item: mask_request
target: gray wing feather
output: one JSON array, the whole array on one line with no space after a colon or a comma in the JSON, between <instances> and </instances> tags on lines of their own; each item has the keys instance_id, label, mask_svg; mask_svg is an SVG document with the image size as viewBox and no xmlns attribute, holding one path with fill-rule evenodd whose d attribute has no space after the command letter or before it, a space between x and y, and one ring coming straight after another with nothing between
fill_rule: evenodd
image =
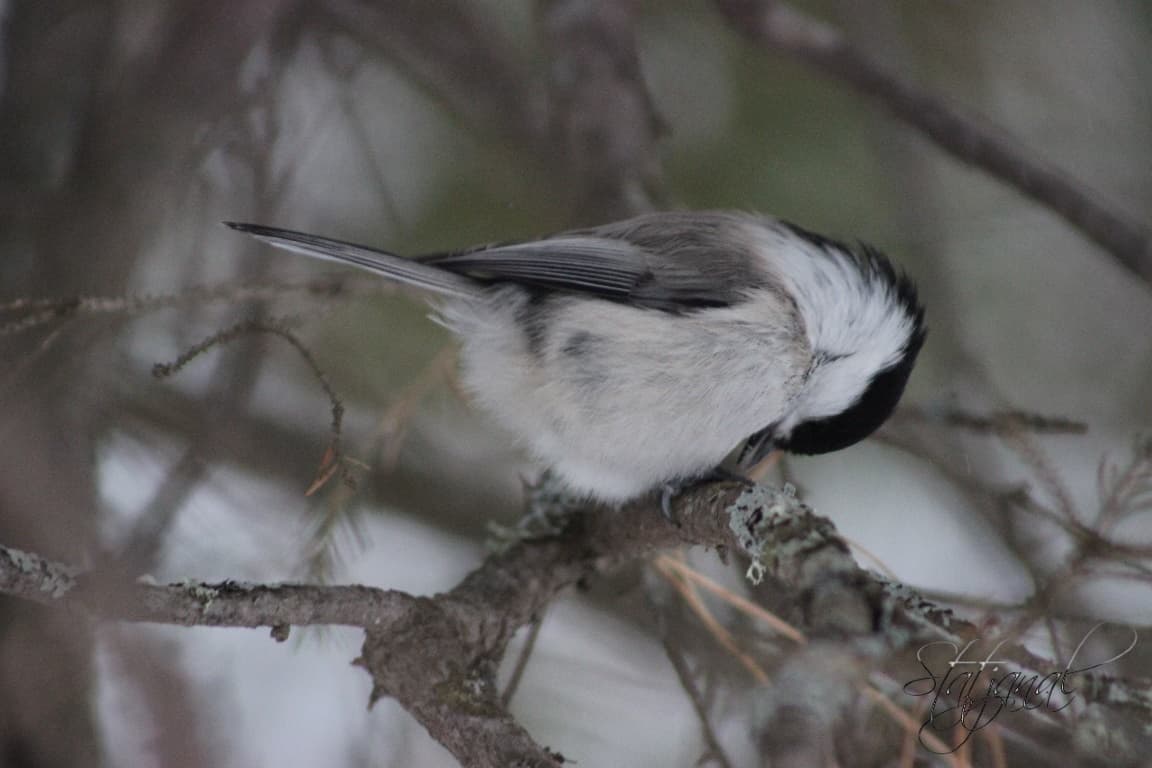
<instances>
[{"instance_id":1,"label":"gray wing feather","mask_svg":"<svg viewBox=\"0 0 1152 768\"><path fill-rule=\"evenodd\" d=\"M418 261L404 258L388 252L309 234L259 225L225 222L227 226L255 237L276 247L324 260L355 266L384 276L397 281L452 296L473 297L483 288L482 284L465 276Z\"/></svg>"},{"instance_id":2,"label":"gray wing feather","mask_svg":"<svg viewBox=\"0 0 1152 768\"><path fill-rule=\"evenodd\" d=\"M228 224L276 246L318 258L351 264L397 280L451 295L473 295L486 284L508 282L548 290L575 292L641 306L675 312L737 303L753 288L764 285L767 279L743 236L749 218L733 214L700 212L652 214L600 227L527 242L503 244L407 259L382 251L307 234L247 224Z\"/></svg>"},{"instance_id":3,"label":"gray wing feather","mask_svg":"<svg viewBox=\"0 0 1152 768\"><path fill-rule=\"evenodd\" d=\"M664 309L680 309L707 306L727 306L741 301L750 289L763 286L770 280L761 267L748 233L751 226L760 226L761 218L738 212L669 212L645 215L592 229L601 236L626 240L647 253L659 256L651 261L651 276L636 286L632 301Z\"/></svg>"},{"instance_id":4,"label":"gray wing feather","mask_svg":"<svg viewBox=\"0 0 1152 768\"><path fill-rule=\"evenodd\" d=\"M585 293L632 304L676 312L706 306L726 306L740 301L748 290L768 282L742 233L747 226L747 218L727 213L654 213L609 225L529 242L490 246L462 252L423 257L424 262L489 281L509 281L538 287Z\"/></svg>"},{"instance_id":5,"label":"gray wing feather","mask_svg":"<svg viewBox=\"0 0 1152 768\"><path fill-rule=\"evenodd\" d=\"M567 237L562 236L543 240L493 246L464 252L424 257L422 261L447 269L491 280L502 280L623 298L629 296L649 271L647 256L643 250L625 241L594 237Z\"/></svg>"}]
</instances>

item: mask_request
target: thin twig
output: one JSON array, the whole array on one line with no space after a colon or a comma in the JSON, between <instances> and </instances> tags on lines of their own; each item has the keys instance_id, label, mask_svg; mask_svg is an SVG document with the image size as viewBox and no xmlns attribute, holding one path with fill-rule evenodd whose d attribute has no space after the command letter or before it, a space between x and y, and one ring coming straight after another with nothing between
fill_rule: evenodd
<instances>
[{"instance_id":1,"label":"thin twig","mask_svg":"<svg viewBox=\"0 0 1152 768\"><path fill-rule=\"evenodd\" d=\"M374 435L375 441L371 451L373 455L379 454L381 458L379 469L385 472L393 471L397 462L413 417L424 398L442 381L450 381L456 364L456 347L447 345L437 353L420 374L403 388L379 419Z\"/></svg>"},{"instance_id":2,"label":"thin twig","mask_svg":"<svg viewBox=\"0 0 1152 768\"><path fill-rule=\"evenodd\" d=\"M770 680L760 665L740 649L731 635L711 613L688 581L694 582L725 599L747 615L762 619L775 626L781 625L791 631L790 637L802 644L807 642L804 635L761 607L734 594L674 558L664 555L655 562L657 568L681 594L689 605L720 644L754 675L758 682L765 684ZM863 693L877 700L884 712L906 728L913 722L909 716L872 686L865 685L861 689ZM924 741L938 751L947 751L942 743L929 733ZM962 768L967 764L965 760L953 757L952 761L955 768ZM681 578L674 578L674 573Z\"/></svg>"},{"instance_id":3,"label":"thin twig","mask_svg":"<svg viewBox=\"0 0 1152 768\"><path fill-rule=\"evenodd\" d=\"M729 631L718 621L702 599L690 581L682 574L667 566L667 562L675 562L669 558L662 558L656 562L656 568L674 588L678 591L689 607L697 616L720 645L747 670L758 683L766 684L770 678L762 666L751 656L741 649Z\"/></svg>"},{"instance_id":4,"label":"thin twig","mask_svg":"<svg viewBox=\"0 0 1152 768\"><path fill-rule=\"evenodd\" d=\"M984 730L985 737L988 743L993 768L1008 768L1008 763L1003 738L1001 734L1001 726L994 724L990 724L990 726Z\"/></svg>"},{"instance_id":5,"label":"thin twig","mask_svg":"<svg viewBox=\"0 0 1152 768\"><path fill-rule=\"evenodd\" d=\"M904 727L920 733L924 743L950 763L956 768L960 768L961 764L956 755L949 753L949 748L933 734L925 730L921 730L921 724L916 722L907 712L895 704L882 692L871 685L864 685L861 689L863 693L875 703L893 720Z\"/></svg>"},{"instance_id":6,"label":"thin twig","mask_svg":"<svg viewBox=\"0 0 1152 768\"><path fill-rule=\"evenodd\" d=\"M800 644L807 642L806 638L801 631L761 606L735 593L672 557L663 554L655 562L657 567L665 571L674 571L680 576L710 592L754 618L761 620L776 632Z\"/></svg>"},{"instance_id":7,"label":"thin twig","mask_svg":"<svg viewBox=\"0 0 1152 768\"><path fill-rule=\"evenodd\" d=\"M920 729L915 722L900 722L903 727L904 736L902 740L898 768L914 768L916 753L917 737ZM915 719L920 719L928 705L924 702L920 702L914 705Z\"/></svg>"},{"instance_id":8,"label":"thin twig","mask_svg":"<svg viewBox=\"0 0 1152 768\"><path fill-rule=\"evenodd\" d=\"M1122 470L1110 463L1106 457L1101 462L1098 472L1098 492L1101 498L1095 524L1095 529L1104 534L1128 514L1142 510L1148 506L1152 492L1152 443L1145 435L1136 439L1131 462Z\"/></svg>"},{"instance_id":9,"label":"thin twig","mask_svg":"<svg viewBox=\"0 0 1152 768\"><path fill-rule=\"evenodd\" d=\"M159 378L165 378L177 373L190 362L214 347L226 344L248 333L267 333L280 337L291 345L301 356L322 388L330 403L331 417L329 445L320 469L321 475L325 480L332 475L327 469L344 471L340 446L343 422L344 406L332 387L326 374L307 347L290 329L289 322L284 319L261 319L257 318L239 322L208 337L191 347L170 363L158 363L153 366L153 375ZM314 491L318 481L314 481L308 492Z\"/></svg>"},{"instance_id":10,"label":"thin twig","mask_svg":"<svg viewBox=\"0 0 1152 768\"><path fill-rule=\"evenodd\" d=\"M326 484L339 470L347 491L330 495L323 517L312 533L311 554L308 558L307 572L314 579L324 581L330 572L333 559L331 536L339 524L349 521L355 484L348 481L353 477L350 467L365 471L378 470L386 474L394 470L410 426L411 420L419 405L432 389L443 380L451 381L456 352L455 347L448 345L439 351L415 379L403 388L378 421L369 455L381 457L375 467L347 456L337 456L330 447L322 461L316 478L305 494L310 496Z\"/></svg>"},{"instance_id":11,"label":"thin twig","mask_svg":"<svg viewBox=\"0 0 1152 768\"><path fill-rule=\"evenodd\" d=\"M507 709L518 688L530 658L533 652L542 626L544 610L533 619L529 626L526 637L506 686L500 697L501 705Z\"/></svg>"},{"instance_id":12,"label":"thin twig","mask_svg":"<svg viewBox=\"0 0 1152 768\"><path fill-rule=\"evenodd\" d=\"M1084 422L1061 416L1053 416L1015 409L1002 410L984 414L953 408L937 412L913 405L907 405L899 408L894 416L894 420L931 424L936 423L980 434L1002 435L1006 432L1022 430L1039 434L1085 434L1088 428Z\"/></svg>"},{"instance_id":13,"label":"thin twig","mask_svg":"<svg viewBox=\"0 0 1152 768\"><path fill-rule=\"evenodd\" d=\"M1079 516L1070 491L1063 479L1042 447L1031 434L1021 429L1009 429L1001 435L1001 442L1028 466L1035 478L1041 482L1056 505L1059 517L1072 526L1078 525Z\"/></svg>"},{"instance_id":14,"label":"thin twig","mask_svg":"<svg viewBox=\"0 0 1152 768\"><path fill-rule=\"evenodd\" d=\"M207 286L196 286L177 293L156 295L92 296L78 296L55 299L40 299L22 298L0 305L0 312L22 313L30 309L34 311L0 323L0 336L15 335L57 320L79 315L130 315L159 310L222 303L237 303L272 299L291 294L302 293L319 297L359 295L376 295L394 290L385 283L358 277L336 277L327 279L298 282L245 285L224 284Z\"/></svg>"},{"instance_id":15,"label":"thin twig","mask_svg":"<svg viewBox=\"0 0 1152 768\"><path fill-rule=\"evenodd\" d=\"M682 687L689 698L701 727L701 731L708 751L696 764L701 766L706 759L716 762L723 768L733 768L733 764L726 754L711 724L707 705L696 685L690 668L682 652L670 635L664 633L661 639L665 652L675 671Z\"/></svg>"},{"instance_id":16,"label":"thin twig","mask_svg":"<svg viewBox=\"0 0 1152 768\"><path fill-rule=\"evenodd\" d=\"M74 326L65 318L41 339L34 350L26 354L6 371L6 376L0 380L0 393L4 392L10 387L14 388L33 367L40 360L45 357L63 335L64 331ZM0 336L4 332L0 330Z\"/></svg>"}]
</instances>

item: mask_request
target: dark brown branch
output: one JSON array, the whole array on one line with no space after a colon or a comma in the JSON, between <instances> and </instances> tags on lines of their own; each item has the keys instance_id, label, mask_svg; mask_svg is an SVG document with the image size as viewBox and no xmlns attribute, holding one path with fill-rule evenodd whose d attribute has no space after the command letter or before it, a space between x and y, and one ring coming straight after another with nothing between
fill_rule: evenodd
<instances>
[{"instance_id":1,"label":"dark brown branch","mask_svg":"<svg viewBox=\"0 0 1152 768\"><path fill-rule=\"evenodd\" d=\"M535 744L499 703L494 670L514 632L529 621L561 590L589 576L612 569L657 550L689 543L736 546L724 510L741 497L741 485L723 484L701 488L683 497L677 506L678 528L664 520L656 505L648 502L621 511L594 509L574 519L570 531L559 537L519 545L489 559L452 591L430 599L363 587L260 586L229 583L157 586L135 583L117 591L77 586L77 576L66 568L11 549L0 555L0 591L43 602L77 606L108 618L222 626L270 626L279 630L289 624L337 623L364 626L368 631L360 663L373 675L375 696L392 695L466 766L556 766L557 755ZM764 523L766 540L778 545L770 570L783 583L806 584L820 594L840 587L838 578L810 584L818 569L803 569L802 560L845 568L855 567L828 522L808 512L778 520L772 510L752 509L745 503L740 514L754 515ZM837 626L834 617L824 616L817 624Z\"/></svg>"},{"instance_id":2,"label":"dark brown branch","mask_svg":"<svg viewBox=\"0 0 1152 768\"><path fill-rule=\"evenodd\" d=\"M556 537L519 544L488 559L453 590L430 598L417 598L401 592L362 587L321 587L301 585L185 584L162 586L134 583L113 591L96 580L79 579L73 570L26 553L0 548L0 591L47 604L73 605L104 617L189 625L271 627L279 640L289 625L326 623L362 626L368 631L359 664L373 676L373 699L391 695L466 766L558 766L559 755L536 744L500 703L494 672L513 634L566 587L662 549L689 543L743 548L758 558L772 589L797 606L797 622L809 639L864 640L877 664L928 640L945 639L962 646L961 637L978 635L977 629L940 611L911 592L878 579L857 567L829 521L817 516L787 494L723 483L698 488L682 496L675 509L680 525L670 525L649 499L621 510L591 509L573 518L567 531ZM1120 683L1102 682L1086 674L1083 695L1114 713L1126 712L1146 719L1152 711L1152 698L1136 694L1123 699ZM1017 648L1004 645L1003 654L1041 675L1058 667ZM1147 684L1131 683L1133 692L1145 692Z\"/></svg>"},{"instance_id":3,"label":"dark brown branch","mask_svg":"<svg viewBox=\"0 0 1152 768\"><path fill-rule=\"evenodd\" d=\"M850 43L840 30L777 0L715 0L720 9L741 32L759 44L788 53L880 102L897 118L924 134L943 150L964 162L982 169L1057 214L1114 257L1122 266L1152 285L1152 230L1148 225L1101 202L1095 193L1066 171L1042 159L1006 131L984 119L964 112L891 71Z\"/></svg>"}]
</instances>

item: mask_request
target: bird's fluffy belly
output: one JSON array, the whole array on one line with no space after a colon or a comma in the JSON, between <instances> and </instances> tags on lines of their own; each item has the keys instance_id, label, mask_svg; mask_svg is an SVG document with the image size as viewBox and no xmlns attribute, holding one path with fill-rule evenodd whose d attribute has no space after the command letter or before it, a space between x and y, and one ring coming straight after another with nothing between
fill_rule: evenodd
<instances>
[{"instance_id":1,"label":"bird's fluffy belly","mask_svg":"<svg viewBox=\"0 0 1152 768\"><path fill-rule=\"evenodd\" d=\"M620 501L637 496L666 482L699 476L717 465L744 438L779 417L788 397L798 389L807 365L806 346L795 341L802 328L766 329L719 322L726 308L679 316L602 301L556 299L547 309L546 322L539 322L537 336L525 332L524 298L512 293L509 301L446 308L442 315L462 339L462 377L478 404L515 435L576 490L603 500ZM749 388L748 381L762 382L758 388ZM801 350L786 358L786 350Z\"/></svg>"}]
</instances>

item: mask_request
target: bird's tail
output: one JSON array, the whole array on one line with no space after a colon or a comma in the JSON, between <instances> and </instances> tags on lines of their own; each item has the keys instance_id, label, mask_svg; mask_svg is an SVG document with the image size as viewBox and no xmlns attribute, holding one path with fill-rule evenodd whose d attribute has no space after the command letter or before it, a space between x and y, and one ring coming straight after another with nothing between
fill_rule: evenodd
<instances>
[{"instance_id":1,"label":"bird's tail","mask_svg":"<svg viewBox=\"0 0 1152 768\"><path fill-rule=\"evenodd\" d=\"M355 266L380 275L392 280L447 295L461 297L475 297L482 286L475 280L422 262L402 257L388 252L309 234L252 224L224 222L228 226L277 247L316 258Z\"/></svg>"}]
</instances>

